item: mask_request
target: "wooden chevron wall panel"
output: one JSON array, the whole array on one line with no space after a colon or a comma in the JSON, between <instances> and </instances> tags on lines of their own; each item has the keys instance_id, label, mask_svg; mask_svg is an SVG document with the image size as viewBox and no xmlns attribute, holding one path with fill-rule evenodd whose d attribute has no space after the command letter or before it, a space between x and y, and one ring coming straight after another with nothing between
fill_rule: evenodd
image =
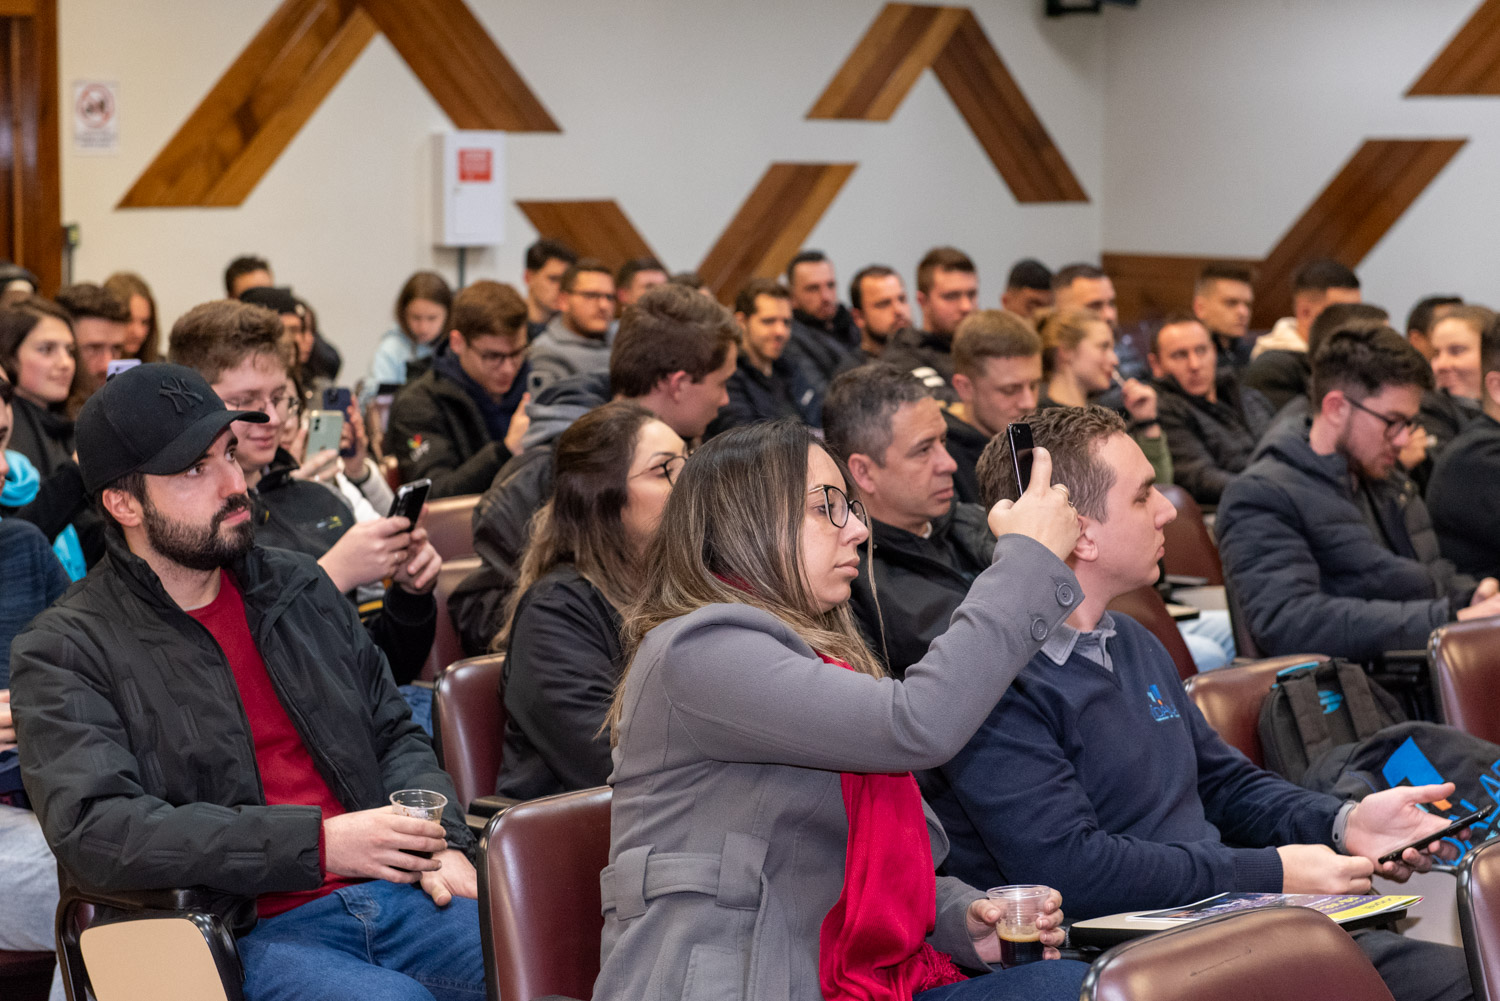
<instances>
[{"instance_id":1,"label":"wooden chevron wall panel","mask_svg":"<svg viewBox=\"0 0 1500 1001\"><path fill-rule=\"evenodd\" d=\"M461 0L423 0L419 16L397 0L285 0L120 201L119 207L234 206L243 202L378 31L382 31L458 128L518 131L559 131L555 122Z\"/></svg>"},{"instance_id":2,"label":"wooden chevron wall panel","mask_svg":"<svg viewBox=\"0 0 1500 1001\"><path fill-rule=\"evenodd\" d=\"M1120 322L1127 326L1158 321L1173 313L1190 310L1197 277L1203 267L1210 263L1232 264L1256 270L1261 262L1244 259L1172 255L1104 253L1100 264L1111 277L1116 293Z\"/></svg>"},{"instance_id":3,"label":"wooden chevron wall panel","mask_svg":"<svg viewBox=\"0 0 1500 1001\"><path fill-rule=\"evenodd\" d=\"M582 256L597 258L614 270L629 259L645 256L657 256L614 200L591 201L517 201L517 205L542 237L560 240Z\"/></svg>"},{"instance_id":4,"label":"wooden chevron wall panel","mask_svg":"<svg viewBox=\"0 0 1500 1001\"><path fill-rule=\"evenodd\" d=\"M229 206L240 205L375 34L375 25L354 0L285 0L120 201L119 207Z\"/></svg>"},{"instance_id":5,"label":"wooden chevron wall panel","mask_svg":"<svg viewBox=\"0 0 1500 1001\"><path fill-rule=\"evenodd\" d=\"M1293 273L1303 262L1316 257L1329 257L1355 268L1465 144L1466 138L1446 139L1367 139L1264 259L1256 289L1254 325L1267 325L1290 313Z\"/></svg>"},{"instance_id":6,"label":"wooden chevron wall panel","mask_svg":"<svg viewBox=\"0 0 1500 1001\"><path fill-rule=\"evenodd\" d=\"M424 0L417 6L409 0L360 0L362 6L457 128L522 132L559 132L560 128L462 0Z\"/></svg>"},{"instance_id":7,"label":"wooden chevron wall panel","mask_svg":"<svg viewBox=\"0 0 1500 1001\"><path fill-rule=\"evenodd\" d=\"M1484 0L1469 19L1407 91L1407 96L1500 96L1500 0Z\"/></svg>"},{"instance_id":8,"label":"wooden chevron wall panel","mask_svg":"<svg viewBox=\"0 0 1500 1001\"><path fill-rule=\"evenodd\" d=\"M1086 193L972 12L968 8L887 3L808 114L809 119L888 121L925 68L931 67L988 157L1020 203L1048 203L1088 201Z\"/></svg>"},{"instance_id":9,"label":"wooden chevron wall panel","mask_svg":"<svg viewBox=\"0 0 1500 1001\"><path fill-rule=\"evenodd\" d=\"M855 168L855 163L772 163L699 266L699 277L727 304L752 277L777 277L795 255Z\"/></svg>"}]
</instances>

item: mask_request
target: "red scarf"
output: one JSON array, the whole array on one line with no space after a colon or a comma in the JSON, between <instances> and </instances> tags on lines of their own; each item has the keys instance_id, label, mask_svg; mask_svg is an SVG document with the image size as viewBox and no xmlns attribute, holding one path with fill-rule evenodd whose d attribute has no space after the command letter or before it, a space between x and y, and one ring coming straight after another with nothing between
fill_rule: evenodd
<instances>
[{"instance_id":1,"label":"red scarf","mask_svg":"<svg viewBox=\"0 0 1500 1001\"><path fill-rule=\"evenodd\" d=\"M865 774L843 772L840 778L848 822L848 833L843 894L821 923L819 956L820 986L825 1001L908 1001L921 991L965 980L947 955L936 951L925 940L936 924L936 885L930 844L919 789L912 774ZM825 662L852 669L847 663L819 654Z\"/></svg>"}]
</instances>

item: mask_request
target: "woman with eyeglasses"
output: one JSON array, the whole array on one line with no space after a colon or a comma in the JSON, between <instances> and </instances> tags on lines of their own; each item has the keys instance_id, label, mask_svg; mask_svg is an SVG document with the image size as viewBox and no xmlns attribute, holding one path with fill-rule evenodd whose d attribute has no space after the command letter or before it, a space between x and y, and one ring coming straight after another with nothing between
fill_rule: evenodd
<instances>
[{"instance_id":1,"label":"woman with eyeglasses","mask_svg":"<svg viewBox=\"0 0 1500 1001\"><path fill-rule=\"evenodd\" d=\"M535 515L507 625L494 644L507 652L502 689L507 712L503 764L496 791L501 796L524 800L604 784L610 770L610 744L601 730L623 667L619 610L635 599L644 573L644 559L685 456L683 439L639 404L619 401L602 405L579 418L557 440L553 497Z\"/></svg>"},{"instance_id":2,"label":"woman with eyeglasses","mask_svg":"<svg viewBox=\"0 0 1500 1001\"><path fill-rule=\"evenodd\" d=\"M1078 997L1085 965L1044 961L969 979L956 967L982 971L999 961L998 908L977 889L933 873L947 851L941 828L924 808L912 771L937 767L964 746L1050 631L1083 597L1063 559L1078 537L1078 522L1064 488L1050 486L1051 457L1037 448L1031 482L1017 503L1000 502L988 515L997 542L992 566L979 575L948 630L899 682L885 675L854 624L848 601L868 528L842 467L812 434L796 421L784 420L730 430L696 451L677 480L646 560L638 600L625 614L626 671L611 707L612 802L610 864L600 876L605 923L595 1001L648 997L817 1001L829 998L941 1001ZM1060 900L1054 892L1038 925L1050 957L1062 942Z\"/></svg>"}]
</instances>

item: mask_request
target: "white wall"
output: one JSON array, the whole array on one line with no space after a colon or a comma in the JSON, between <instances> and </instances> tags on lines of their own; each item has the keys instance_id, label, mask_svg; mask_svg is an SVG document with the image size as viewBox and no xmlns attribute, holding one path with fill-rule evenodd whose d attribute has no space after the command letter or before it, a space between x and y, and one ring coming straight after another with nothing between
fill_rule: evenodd
<instances>
[{"instance_id":1,"label":"white wall","mask_svg":"<svg viewBox=\"0 0 1500 1001\"><path fill-rule=\"evenodd\" d=\"M1400 321L1415 300L1430 293L1454 291L1492 306L1500 303L1494 272L1494 234L1500 231L1500 200L1494 197L1494 165L1500 157L1500 99L1404 97L1404 93L1472 13L1477 0L1319 0L1314 4L1295 0L1145 0L1134 10L1111 9L1104 18L1107 55L1103 250L1258 257L1268 252L1366 138L1470 137L1465 145L1358 268L1367 300L1386 306Z\"/></svg>"},{"instance_id":2,"label":"white wall","mask_svg":"<svg viewBox=\"0 0 1500 1001\"><path fill-rule=\"evenodd\" d=\"M1103 27L1099 18L1044 19L1041 0L996 0L975 5L976 13L1092 199L1088 205L1018 206L931 73L925 73L890 123L808 122L804 115L882 6L881 0L835 0L809 5L786 0L641 0L627 5L563 0L468 0L472 8L564 131L560 134L512 135L506 159L512 199L614 198L671 269L694 269L772 160L853 161L860 165L807 241L832 255L842 279L877 259L910 272L927 246L948 241L966 249L979 264L984 302L994 304L1011 261L1029 253L1054 263L1095 256L1100 248L1105 96ZM401 283L412 270L433 267L455 278L455 255L432 249L429 135L449 122L386 41L374 40L246 201L237 209L117 209L113 207L277 5L278 0L203 3L199 0L68 0L60 5L60 77L66 110L74 79L113 79L120 83L121 139L117 156L75 156L64 119L63 217L82 226L74 275L96 281L120 267L139 270L155 289L165 323L196 303L222 294L221 268L240 252L258 252L319 311L323 331L344 351L349 381L362 374ZM468 275L518 282L523 250L536 234L512 208L505 245L469 256Z\"/></svg>"}]
</instances>

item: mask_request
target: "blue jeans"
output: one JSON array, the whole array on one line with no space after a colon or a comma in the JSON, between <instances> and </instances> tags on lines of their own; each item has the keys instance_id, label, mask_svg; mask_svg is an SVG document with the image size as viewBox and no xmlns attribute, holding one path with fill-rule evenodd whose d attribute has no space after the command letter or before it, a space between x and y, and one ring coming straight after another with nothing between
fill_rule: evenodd
<instances>
[{"instance_id":1,"label":"blue jeans","mask_svg":"<svg viewBox=\"0 0 1500 1001\"><path fill-rule=\"evenodd\" d=\"M966 981L929 990L916 995L913 1001L1077 1001L1081 993L1083 980L1089 969L1089 964L1072 960L1047 960L989 973Z\"/></svg>"},{"instance_id":2,"label":"blue jeans","mask_svg":"<svg viewBox=\"0 0 1500 1001\"><path fill-rule=\"evenodd\" d=\"M237 943L245 974L244 993L247 1001L336 1001L483 1001L486 989L476 901L455 897L446 908L438 908L418 886L376 880L343 888L260 923Z\"/></svg>"},{"instance_id":3,"label":"blue jeans","mask_svg":"<svg viewBox=\"0 0 1500 1001\"><path fill-rule=\"evenodd\" d=\"M0 805L0 949L24 951L48 951L54 948L53 920L58 904L57 862L45 841L38 821L31 811ZM64 995L60 973L55 970L49 1001L63 1001Z\"/></svg>"},{"instance_id":4,"label":"blue jeans","mask_svg":"<svg viewBox=\"0 0 1500 1001\"><path fill-rule=\"evenodd\" d=\"M413 720L419 724L429 737L433 737L433 689L415 685L402 685L397 689L408 704Z\"/></svg>"}]
</instances>

